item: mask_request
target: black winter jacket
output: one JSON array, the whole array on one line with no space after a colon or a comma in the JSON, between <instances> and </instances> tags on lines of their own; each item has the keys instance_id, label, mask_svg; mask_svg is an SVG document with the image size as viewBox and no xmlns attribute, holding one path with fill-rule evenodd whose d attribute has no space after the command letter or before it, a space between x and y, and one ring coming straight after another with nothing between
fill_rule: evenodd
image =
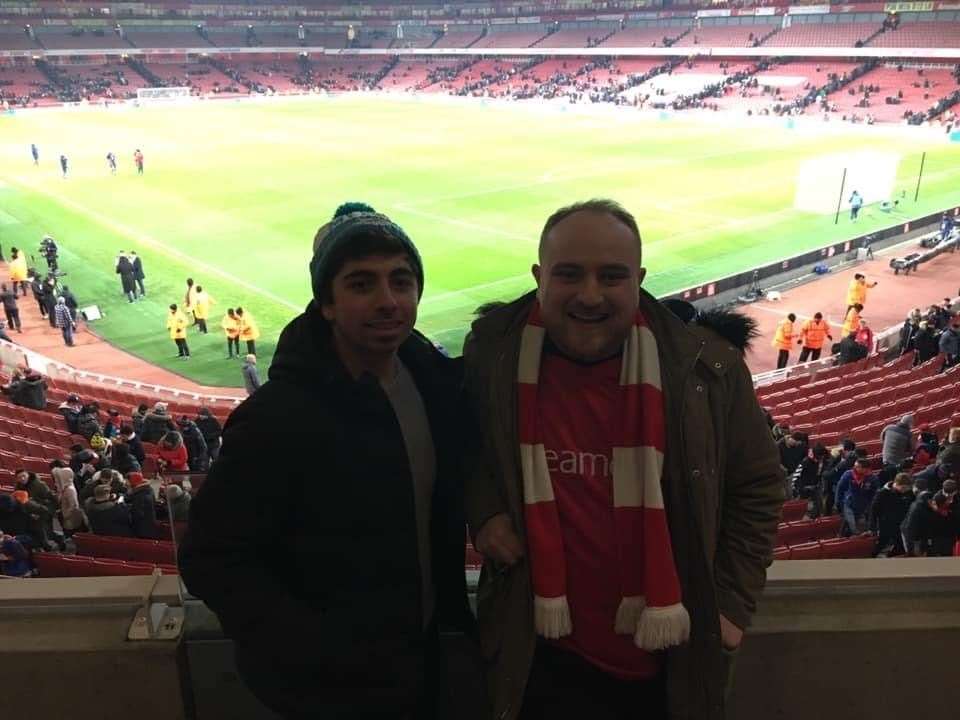
<instances>
[{"instance_id":1,"label":"black winter jacket","mask_svg":"<svg viewBox=\"0 0 960 720\"><path fill-rule=\"evenodd\" d=\"M914 500L915 496L912 490L901 494L894 488L892 483L887 483L875 496L870 509L870 529L882 538L896 538Z\"/></svg>"},{"instance_id":2,"label":"black winter jacket","mask_svg":"<svg viewBox=\"0 0 960 720\"><path fill-rule=\"evenodd\" d=\"M423 692L432 633L424 631L413 487L403 436L388 398L372 376L354 380L342 366L333 347L331 331L313 302L282 333L267 382L232 413L224 429L222 451L191 505L188 530L181 549L180 568L187 586L217 614L227 634L234 639L240 676L262 701L284 715L337 719L402 714L414 706ZM399 350L423 398L437 456L431 523L433 575L437 593L435 624L470 631L474 622L466 602L464 566L465 531L460 470L461 364L445 357L415 332ZM310 449L300 454L281 450L289 447Z\"/></svg>"}]
</instances>

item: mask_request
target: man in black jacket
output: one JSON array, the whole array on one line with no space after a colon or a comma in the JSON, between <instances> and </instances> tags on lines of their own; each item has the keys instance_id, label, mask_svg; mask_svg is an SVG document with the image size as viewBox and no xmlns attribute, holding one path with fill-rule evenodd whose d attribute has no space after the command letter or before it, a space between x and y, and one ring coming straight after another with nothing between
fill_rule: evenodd
<instances>
[{"instance_id":1,"label":"man in black jacket","mask_svg":"<svg viewBox=\"0 0 960 720\"><path fill-rule=\"evenodd\" d=\"M366 207L346 206L318 233L310 266L314 300L282 332L267 383L233 412L225 427L221 453L193 502L180 560L186 586L209 605L235 643L239 672L254 694L285 718L365 719L436 718L443 688L438 626L471 630L473 618L466 603L464 568L465 528L459 465L460 368L413 329L423 285L422 265L414 245L397 225Z\"/></svg>"},{"instance_id":2,"label":"man in black jacket","mask_svg":"<svg viewBox=\"0 0 960 720\"><path fill-rule=\"evenodd\" d=\"M907 473L898 473L893 481L888 482L875 496L870 510L870 530L878 537L876 553L886 556L902 555L905 551L901 527L915 498L912 486L912 477Z\"/></svg>"}]
</instances>

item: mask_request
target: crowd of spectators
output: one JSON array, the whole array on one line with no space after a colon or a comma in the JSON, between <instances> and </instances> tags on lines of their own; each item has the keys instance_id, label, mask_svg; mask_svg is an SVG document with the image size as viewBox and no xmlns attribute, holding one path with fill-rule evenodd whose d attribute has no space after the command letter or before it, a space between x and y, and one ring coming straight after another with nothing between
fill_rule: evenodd
<instances>
[{"instance_id":1,"label":"crowd of spectators","mask_svg":"<svg viewBox=\"0 0 960 720\"><path fill-rule=\"evenodd\" d=\"M0 557L3 573L28 575L32 550L71 552L73 533L84 532L110 536L161 539L168 537L159 522L165 520L176 522L186 521L191 495L176 479L176 473L203 473L219 452L221 424L207 408L200 408L195 417L181 416L174 421L163 402L132 408L128 416L114 408L103 413L98 402L84 402L73 393L56 409L62 415L66 431L85 439L72 445L63 457L51 460L49 482L27 469L16 470L14 492L0 492L0 532L4 546ZM42 376L27 370L9 382L11 400L35 409L46 409L46 384ZM147 474L146 467L152 459L156 471Z\"/></svg>"},{"instance_id":2,"label":"crowd of spectators","mask_svg":"<svg viewBox=\"0 0 960 720\"><path fill-rule=\"evenodd\" d=\"M806 499L807 516L812 519L832 515L841 515L840 537L873 536L876 540L874 557L913 556L953 556L960 538L960 504L956 495L960 478L960 427L952 427L942 439L925 426L914 428L914 415L908 414L881 430L882 449L880 458L871 459L866 450L850 439L844 439L838 447L828 448L818 442L812 444L807 435L769 420L788 479L788 497Z\"/></svg>"}]
</instances>

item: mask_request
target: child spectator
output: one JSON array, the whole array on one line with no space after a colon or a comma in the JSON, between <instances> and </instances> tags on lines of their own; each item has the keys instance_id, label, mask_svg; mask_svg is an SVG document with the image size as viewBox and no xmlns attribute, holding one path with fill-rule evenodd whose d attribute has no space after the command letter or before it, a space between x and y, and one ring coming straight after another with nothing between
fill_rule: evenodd
<instances>
[{"instance_id":1,"label":"child spectator","mask_svg":"<svg viewBox=\"0 0 960 720\"><path fill-rule=\"evenodd\" d=\"M190 470L188 462L188 453L180 433L175 431L168 431L161 440L158 447L158 455L161 471L187 472Z\"/></svg>"}]
</instances>

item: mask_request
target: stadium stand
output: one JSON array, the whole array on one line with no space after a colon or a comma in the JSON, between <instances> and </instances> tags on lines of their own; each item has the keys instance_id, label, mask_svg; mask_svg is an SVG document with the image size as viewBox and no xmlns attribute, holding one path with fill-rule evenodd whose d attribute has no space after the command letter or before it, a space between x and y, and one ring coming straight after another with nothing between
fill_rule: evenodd
<instances>
[{"instance_id":1,"label":"stadium stand","mask_svg":"<svg viewBox=\"0 0 960 720\"><path fill-rule=\"evenodd\" d=\"M44 28L36 29L37 38L44 48L51 50L66 49L117 49L130 48L131 44L111 30L98 29L89 31L79 28L69 31L65 28Z\"/></svg>"},{"instance_id":2,"label":"stadium stand","mask_svg":"<svg viewBox=\"0 0 960 720\"><path fill-rule=\"evenodd\" d=\"M148 25L129 26L123 25L125 36L134 47L155 49L180 48L193 48L214 47L211 43L198 35L194 28L179 30L159 28Z\"/></svg>"},{"instance_id":3,"label":"stadium stand","mask_svg":"<svg viewBox=\"0 0 960 720\"><path fill-rule=\"evenodd\" d=\"M663 26L659 27L627 27L615 33L601 43L602 47L628 48L633 47L664 47L664 39L675 39L689 30L689 26L684 27L670 26Z\"/></svg>"},{"instance_id":4,"label":"stadium stand","mask_svg":"<svg viewBox=\"0 0 960 720\"><path fill-rule=\"evenodd\" d=\"M533 47L546 47L567 48L592 47L598 45L602 40L613 32L613 27L609 28L601 25L587 28L564 28L549 34L538 40Z\"/></svg>"},{"instance_id":5,"label":"stadium stand","mask_svg":"<svg viewBox=\"0 0 960 720\"><path fill-rule=\"evenodd\" d=\"M956 89L959 83L949 70L923 69L900 70L888 67L880 67L869 72L858 80L854 85L829 95L828 99L837 105L836 112L846 114L857 113L861 116L868 114L878 122L898 122L915 113L924 112L939 98Z\"/></svg>"},{"instance_id":6,"label":"stadium stand","mask_svg":"<svg viewBox=\"0 0 960 720\"><path fill-rule=\"evenodd\" d=\"M482 28L469 28L463 29L451 30L437 37L430 43L424 46L438 49L457 48L465 48L474 46L483 36Z\"/></svg>"},{"instance_id":7,"label":"stadium stand","mask_svg":"<svg viewBox=\"0 0 960 720\"><path fill-rule=\"evenodd\" d=\"M776 33L765 42L763 46L782 47L855 47L858 42L865 43L872 35L880 30L879 23L841 23L835 24L813 23L797 23Z\"/></svg>"},{"instance_id":8,"label":"stadium stand","mask_svg":"<svg viewBox=\"0 0 960 720\"><path fill-rule=\"evenodd\" d=\"M473 48L522 48L534 46L547 32L541 30L515 31L495 30L491 29L487 34L472 45Z\"/></svg>"},{"instance_id":9,"label":"stadium stand","mask_svg":"<svg viewBox=\"0 0 960 720\"><path fill-rule=\"evenodd\" d=\"M875 37L868 43L869 47L904 48L917 47L940 48L953 48L960 47L960 23L928 22L903 22L897 29L884 31Z\"/></svg>"},{"instance_id":10,"label":"stadium stand","mask_svg":"<svg viewBox=\"0 0 960 720\"><path fill-rule=\"evenodd\" d=\"M687 47L694 46L709 47L713 46L724 47L752 47L759 43L760 39L777 30L779 25L745 25L739 26L705 27L693 30L678 40L673 46L678 47Z\"/></svg>"}]
</instances>

